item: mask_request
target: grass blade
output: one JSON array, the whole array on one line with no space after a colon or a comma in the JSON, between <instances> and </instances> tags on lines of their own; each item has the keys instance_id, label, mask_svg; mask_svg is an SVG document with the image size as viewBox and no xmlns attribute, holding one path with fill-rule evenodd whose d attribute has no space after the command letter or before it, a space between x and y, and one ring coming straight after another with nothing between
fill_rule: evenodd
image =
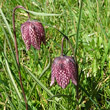
<instances>
[{"instance_id":1,"label":"grass blade","mask_svg":"<svg viewBox=\"0 0 110 110\"><path fill-rule=\"evenodd\" d=\"M49 96L53 96L53 95L41 82L41 81L36 78L26 67L24 67L25 69L29 74L29 76L30 74L32 78L36 81L39 86L47 92Z\"/></svg>"},{"instance_id":2,"label":"grass blade","mask_svg":"<svg viewBox=\"0 0 110 110\"><path fill-rule=\"evenodd\" d=\"M28 10L24 9L26 11L34 15L43 16L61 16L63 14L54 14L44 13L40 13Z\"/></svg>"},{"instance_id":3,"label":"grass blade","mask_svg":"<svg viewBox=\"0 0 110 110\"><path fill-rule=\"evenodd\" d=\"M97 104L89 95L89 93L87 93L85 89L80 85L79 86L80 88L88 97L94 104L98 109L99 110L100 110L99 106Z\"/></svg>"},{"instance_id":4,"label":"grass blade","mask_svg":"<svg viewBox=\"0 0 110 110\"><path fill-rule=\"evenodd\" d=\"M41 78L48 69L50 66L50 54L49 57L49 62L47 66L42 72L39 77L40 80ZM29 95L28 99L28 101L30 97L37 83L36 81L33 86Z\"/></svg>"},{"instance_id":5,"label":"grass blade","mask_svg":"<svg viewBox=\"0 0 110 110\"><path fill-rule=\"evenodd\" d=\"M3 31L6 38L11 51L13 60L14 60L15 65L18 70L18 66L17 63L13 49L9 39L7 34L4 28L0 22L0 25Z\"/></svg>"},{"instance_id":6,"label":"grass blade","mask_svg":"<svg viewBox=\"0 0 110 110\"><path fill-rule=\"evenodd\" d=\"M76 42L75 53L75 57L77 55L78 43L79 32L80 26L81 16L82 10L82 6L83 0L81 0L80 10L79 14L79 18L78 23L76 36Z\"/></svg>"},{"instance_id":7,"label":"grass blade","mask_svg":"<svg viewBox=\"0 0 110 110\"><path fill-rule=\"evenodd\" d=\"M28 73L37 83L41 88L45 90L50 97L54 96L54 94L48 89L42 84L44 83L40 83L42 82L34 76L25 66L23 66ZM56 97L55 100L58 101L60 99Z\"/></svg>"},{"instance_id":8,"label":"grass blade","mask_svg":"<svg viewBox=\"0 0 110 110\"><path fill-rule=\"evenodd\" d=\"M50 66L50 54L49 57L49 62L47 66L42 72L39 77L40 80L41 78L48 69Z\"/></svg>"},{"instance_id":9,"label":"grass blade","mask_svg":"<svg viewBox=\"0 0 110 110\"><path fill-rule=\"evenodd\" d=\"M16 93L21 101L22 98L21 95L17 87L11 72L8 62L6 58L6 44L5 42L4 49L4 54L3 52L4 55L5 63L8 74L13 85L15 89Z\"/></svg>"},{"instance_id":10,"label":"grass blade","mask_svg":"<svg viewBox=\"0 0 110 110\"><path fill-rule=\"evenodd\" d=\"M9 25L3 12L2 13L2 9L0 7L0 12L3 19L9 32L11 37L14 43L14 38Z\"/></svg>"},{"instance_id":11,"label":"grass blade","mask_svg":"<svg viewBox=\"0 0 110 110\"><path fill-rule=\"evenodd\" d=\"M10 99L5 89L5 94L7 99L8 97L8 101L10 105L13 110L16 110L16 108L13 103Z\"/></svg>"},{"instance_id":12,"label":"grass blade","mask_svg":"<svg viewBox=\"0 0 110 110\"><path fill-rule=\"evenodd\" d=\"M60 110L68 110L63 106L61 106L63 105L53 100L49 100L47 101L53 102L58 105L60 105L62 109Z\"/></svg>"},{"instance_id":13,"label":"grass blade","mask_svg":"<svg viewBox=\"0 0 110 110\"><path fill-rule=\"evenodd\" d=\"M13 77L10 69L9 66L7 59L4 57L5 59L6 68L9 75L11 81L14 87L19 98L21 101L21 96L19 91L17 87Z\"/></svg>"}]
</instances>

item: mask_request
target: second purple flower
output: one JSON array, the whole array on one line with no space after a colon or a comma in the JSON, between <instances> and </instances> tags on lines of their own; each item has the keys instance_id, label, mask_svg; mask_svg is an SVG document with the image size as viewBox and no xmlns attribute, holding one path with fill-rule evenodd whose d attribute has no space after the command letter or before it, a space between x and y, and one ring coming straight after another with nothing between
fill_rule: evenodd
<instances>
[{"instance_id":1,"label":"second purple flower","mask_svg":"<svg viewBox=\"0 0 110 110\"><path fill-rule=\"evenodd\" d=\"M61 86L62 88L66 88L66 87L69 83L70 79L71 79L73 84L76 85L77 85L77 68L75 62L72 57L68 56L59 56L61 57L56 57L54 60L53 64L52 65L51 82L50 86L52 86L54 83L55 77L56 79L56 80L60 87Z\"/></svg>"}]
</instances>

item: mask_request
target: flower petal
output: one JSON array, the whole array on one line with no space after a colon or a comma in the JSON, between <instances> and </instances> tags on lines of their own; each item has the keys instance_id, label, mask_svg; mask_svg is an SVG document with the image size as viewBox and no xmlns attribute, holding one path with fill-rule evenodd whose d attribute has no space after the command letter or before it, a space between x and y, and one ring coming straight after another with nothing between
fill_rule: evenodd
<instances>
[{"instance_id":1,"label":"flower petal","mask_svg":"<svg viewBox=\"0 0 110 110\"><path fill-rule=\"evenodd\" d=\"M31 43L35 49L36 48L38 51L40 48L41 42L40 38L40 34L38 30L35 30L35 27L32 23L29 28L29 34L31 38Z\"/></svg>"},{"instance_id":2,"label":"flower petal","mask_svg":"<svg viewBox=\"0 0 110 110\"><path fill-rule=\"evenodd\" d=\"M56 80L60 87L61 86L63 88L67 88L65 87L69 84L70 76L69 74L68 74L66 69L60 69L56 76Z\"/></svg>"},{"instance_id":3,"label":"flower petal","mask_svg":"<svg viewBox=\"0 0 110 110\"><path fill-rule=\"evenodd\" d=\"M30 23L29 22L25 22L25 23L21 25L21 28L22 38L26 46L26 49L29 50L31 45L31 39L29 33L29 27Z\"/></svg>"},{"instance_id":4,"label":"flower petal","mask_svg":"<svg viewBox=\"0 0 110 110\"><path fill-rule=\"evenodd\" d=\"M50 86L52 86L54 83L56 72L57 72L55 66L56 66L54 62L52 65L51 74L51 82Z\"/></svg>"},{"instance_id":5,"label":"flower petal","mask_svg":"<svg viewBox=\"0 0 110 110\"><path fill-rule=\"evenodd\" d=\"M41 42L42 40L44 44L46 44L45 37L45 31L43 25L39 22L33 22L36 28L34 29L37 29L39 31L41 38Z\"/></svg>"},{"instance_id":6,"label":"flower petal","mask_svg":"<svg viewBox=\"0 0 110 110\"><path fill-rule=\"evenodd\" d=\"M71 75L72 83L76 85L77 85L77 72L76 68L77 70L75 62L72 57L66 56L67 60L68 58L68 63L67 67L69 72Z\"/></svg>"}]
</instances>

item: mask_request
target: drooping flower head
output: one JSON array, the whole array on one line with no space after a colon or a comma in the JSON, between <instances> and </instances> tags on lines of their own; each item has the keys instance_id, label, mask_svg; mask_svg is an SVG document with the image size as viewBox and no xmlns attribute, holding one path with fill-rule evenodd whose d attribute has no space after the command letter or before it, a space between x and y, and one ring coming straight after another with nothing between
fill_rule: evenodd
<instances>
[{"instance_id":1,"label":"drooping flower head","mask_svg":"<svg viewBox=\"0 0 110 110\"><path fill-rule=\"evenodd\" d=\"M56 77L56 80L59 86L63 87L61 88L66 88L66 87L69 83L70 79L71 79L73 84L76 85L77 85L77 68L75 62L73 58L69 56L59 56L61 57L56 57L53 62L51 72L51 82L50 86L52 86L54 83Z\"/></svg>"},{"instance_id":2,"label":"drooping flower head","mask_svg":"<svg viewBox=\"0 0 110 110\"><path fill-rule=\"evenodd\" d=\"M40 22L34 21L28 21L30 20L27 21L21 25L21 27L22 39L23 39L26 46L26 49L29 50L31 45L36 49L39 50L41 45L41 41L42 42L45 44L46 43L45 40L45 32L43 26Z\"/></svg>"}]
</instances>

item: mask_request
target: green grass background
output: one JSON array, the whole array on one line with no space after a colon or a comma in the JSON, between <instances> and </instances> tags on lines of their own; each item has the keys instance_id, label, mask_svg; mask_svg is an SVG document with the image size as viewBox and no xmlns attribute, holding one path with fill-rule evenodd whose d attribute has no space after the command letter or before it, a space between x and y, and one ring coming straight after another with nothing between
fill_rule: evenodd
<instances>
[{"instance_id":1,"label":"green grass background","mask_svg":"<svg viewBox=\"0 0 110 110\"><path fill-rule=\"evenodd\" d=\"M20 27L22 23L28 19L27 13L21 9L17 9L16 14L16 21L17 39L19 54L23 84L27 100L28 100L29 110L77 110L75 109L84 110L110 110L110 0L82 0L82 10L81 7L81 0L0 0L0 110L25 110L25 105L20 86L18 73L18 69L15 58L15 51L13 38L12 19L12 12L14 8L18 5L22 5L27 9L34 12L30 12L31 20L38 20L43 23L45 29L46 37L46 47L42 43L40 51L36 50L32 47L29 51L27 51L21 36ZM76 91L74 86L71 81L67 88L63 89L59 87L57 83L50 88L51 74L51 65L54 58L60 56L61 50L61 40L63 36L56 30L51 27L55 27L61 31L68 36L75 50L78 63L79 67L79 101L76 100ZM69 56L73 55L72 54L71 48L67 41L65 41L64 49L64 53Z\"/></svg>"}]
</instances>

